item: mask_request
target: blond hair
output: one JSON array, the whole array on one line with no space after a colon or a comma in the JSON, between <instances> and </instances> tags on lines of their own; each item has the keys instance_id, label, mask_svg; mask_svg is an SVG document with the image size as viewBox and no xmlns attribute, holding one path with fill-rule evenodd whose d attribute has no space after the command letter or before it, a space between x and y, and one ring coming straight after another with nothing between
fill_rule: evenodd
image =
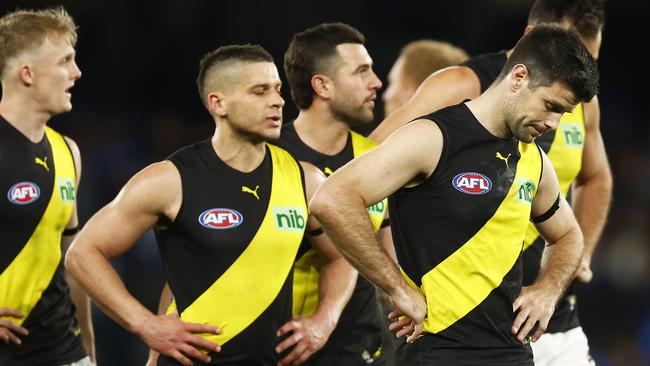
<instances>
[{"instance_id":1,"label":"blond hair","mask_svg":"<svg viewBox=\"0 0 650 366\"><path fill-rule=\"evenodd\" d=\"M411 42L402 48L399 56L404 59L403 70L404 76L415 85L419 85L431 74L437 70L464 62L468 57L467 53L460 48L446 42L425 39Z\"/></svg>"},{"instance_id":2,"label":"blond hair","mask_svg":"<svg viewBox=\"0 0 650 366\"><path fill-rule=\"evenodd\" d=\"M35 49L41 45L46 37L67 37L67 40L74 46L77 40L77 27L72 18L63 7L57 7L43 10L18 10L8 14L0 18L0 78L2 78L8 61L12 58L27 50Z\"/></svg>"}]
</instances>

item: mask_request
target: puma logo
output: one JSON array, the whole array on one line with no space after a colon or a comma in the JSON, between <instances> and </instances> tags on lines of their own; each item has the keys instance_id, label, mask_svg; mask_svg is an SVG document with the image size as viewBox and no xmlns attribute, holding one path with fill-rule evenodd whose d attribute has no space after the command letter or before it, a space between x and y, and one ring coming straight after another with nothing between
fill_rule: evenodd
<instances>
[{"instance_id":1,"label":"puma logo","mask_svg":"<svg viewBox=\"0 0 650 366\"><path fill-rule=\"evenodd\" d=\"M259 185L256 185L255 189L253 190L245 186L242 186L241 189L242 192L248 193L252 195L258 200L259 200L259 195L258 197L257 190L259 189Z\"/></svg>"},{"instance_id":2,"label":"puma logo","mask_svg":"<svg viewBox=\"0 0 650 366\"><path fill-rule=\"evenodd\" d=\"M507 168L509 168L508 164L508 160L511 155L512 154L508 154L507 157L503 157L503 156L500 152L496 152L496 158L497 158L504 161L506 165Z\"/></svg>"},{"instance_id":3,"label":"puma logo","mask_svg":"<svg viewBox=\"0 0 650 366\"><path fill-rule=\"evenodd\" d=\"M35 157L35 163L44 167L45 170L49 172L49 168L47 164L47 157L44 157L44 159L40 159L39 157Z\"/></svg>"},{"instance_id":4,"label":"puma logo","mask_svg":"<svg viewBox=\"0 0 650 366\"><path fill-rule=\"evenodd\" d=\"M323 171L326 176L331 176L329 175L333 174L333 172L329 167L325 167Z\"/></svg>"}]
</instances>

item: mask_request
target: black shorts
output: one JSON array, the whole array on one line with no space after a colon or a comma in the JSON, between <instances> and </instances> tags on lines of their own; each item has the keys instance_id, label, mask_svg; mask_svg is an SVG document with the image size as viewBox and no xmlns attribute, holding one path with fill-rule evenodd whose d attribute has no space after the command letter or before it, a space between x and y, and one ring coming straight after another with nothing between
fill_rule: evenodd
<instances>
[{"instance_id":1,"label":"black shorts","mask_svg":"<svg viewBox=\"0 0 650 366\"><path fill-rule=\"evenodd\" d=\"M430 345L422 337L410 344L405 343L399 346L396 352L396 360L395 364L401 366L534 366L532 351L529 346L518 348L488 348L484 349L468 348L442 348Z\"/></svg>"}]
</instances>

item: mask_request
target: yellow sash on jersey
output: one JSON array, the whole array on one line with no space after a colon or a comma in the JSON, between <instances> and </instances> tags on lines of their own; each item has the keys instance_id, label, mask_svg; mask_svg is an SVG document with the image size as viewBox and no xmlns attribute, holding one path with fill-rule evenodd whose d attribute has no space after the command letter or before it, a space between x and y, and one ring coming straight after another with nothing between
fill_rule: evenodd
<instances>
[{"instance_id":1,"label":"yellow sash on jersey","mask_svg":"<svg viewBox=\"0 0 650 366\"><path fill-rule=\"evenodd\" d=\"M245 329L267 309L277 297L291 270L306 226L307 208L299 165L286 151L269 144L273 165L272 185L269 204L260 228L245 250L235 261L209 288L181 313L180 317L187 322L209 324L221 328L221 335L201 335L207 340L223 345ZM303 228L288 227L289 220L285 219L283 213L290 209L302 215L304 222ZM173 311L176 307L172 305L168 311Z\"/></svg>"},{"instance_id":2,"label":"yellow sash on jersey","mask_svg":"<svg viewBox=\"0 0 650 366\"><path fill-rule=\"evenodd\" d=\"M585 131L583 105L581 102L572 112L563 114L551 146L547 155L551 161L558 178L562 195L566 197L573 182L579 173L582 167L582 161L584 146ZM539 234L534 225L531 223L524 242L524 250L531 246L538 238Z\"/></svg>"},{"instance_id":3,"label":"yellow sash on jersey","mask_svg":"<svg viewBox=\"0 0 650 366\"><path fill-rule=\"evenodd\" d=\"M321 263L318 254L312 249L310 249L297 260L294 269L293 302L293 314L296 316L310 316L315 312L318 304L319 296L318 291ZM355 132L350 131L353 150L353 157L356 158L375 148L377 143ZM387 210L387 198L367 208L372 224L376 231L380 229Z\"/></svg>"},{"instance_id":4,"label":"yellow sash on jersey","mask_svg":"<svg viewBox=\"0 0 650 366\"><path fill-rule=\"evenodd\" d=\"M495 213L475 235L455 252L421 278L421 288L427 300L428 316L424 323L424 332L437 333L447 328L463 317L487 298L491 291L500 285L504 277L512 268L521 252L521 246L528 227L531 209L531 203L520 199L520 191L523 183L531 182L530 196L534 197L540 177L542 164L540 152L534 143L528 144L519 143L520 159L517 164L516 174L508 193ZM405 276L413 287L413 282Z\"/></svg>"},{"instance_id":5,"label":"yellow sash on jersey","mask_svg":"<svg viewBox=\"0 0 650 366\"><path fill-rule=\"evenodd\" d=\"M63 137L52 129L46 126L46 136L50 143L54 164L50 166L55 172L51 198L39 222L27 243L10 264L0 275L0 307L18 310L24 314L23 319L7 318L2 318L21 325L31 312L50 283L61 260L61 241L62 233L70 219L73 209L74 198L67 196L69 192L61 191L67 189L73 189L76 184L76 173L72 155Z\"/></svg>"}]
</instances>

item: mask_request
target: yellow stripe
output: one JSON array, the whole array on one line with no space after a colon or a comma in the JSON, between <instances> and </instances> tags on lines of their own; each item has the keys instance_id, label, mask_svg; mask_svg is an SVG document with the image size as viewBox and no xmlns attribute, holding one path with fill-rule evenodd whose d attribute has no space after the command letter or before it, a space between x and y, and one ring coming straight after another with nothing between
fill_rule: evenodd
<instances>
[{"instance_id":1,"label":"yellow stripe","mask_svg":"<svg viewBox=\"0 0 650 366\"><path fill-rule=\"evenodd\" d=\"M319 297L318 289L321 265L320 257L314 249L310 249L296 261L294 267L293 294L293 308L292 312L294 315L307 316L313 315L317 308Z\"/></svg>"},{"instance_id":2,"label":"yellow stripe","mask_svg":"<svg viewBox=\"0 0 650 366\"><path fill-rule=\"evenodd\" d=\"M356 158L370 151L378 146L377 143L355 132L350 130L351 140L352 138L353 156ZM380 229L388 207L387 199L385 199L368 208L369 215L373 226L376 231Z\"/></svg>"},{"instance_id":3,"label":"yellow stripe","mask_svg":"<svg viewBox=\"0 0 650 366\"><path fill-rule=\"evenodd\" d=\"M61 239L62 233L71 216L73 203L62 201L58 183L61 179L71 180L74 182L76 175L72 156L62 136L50 128L46 128L46 134L51 146L54 163L55 177L50 200L40 221L28 241L16 257L0 276L0 307L18 310L25 315L23 319L5 318L17 324L21 325L34 308L51 281L61 259Z\"/></svg>"},{"instance_id":4,"label":"yellow stripe","mask_svg":"<svg viewBox=\"0 0 650 366\"><path fill-rule=\"evenodd\" d=\"M198 298L180 315L183 320L194 323L207 323L221 328L222 332L218 335L203 335L207 340L223 345L255 321L277 297L292 268L304 231L289 231L276 229L273 207L295 207L301 210L306 222L307 210L300 171L297 162L285 151L269 144L273 163L273 172L270 202L259 230L239 258Z\"/></svg>"},{"instance_id":5,"label":"yellow stripe","mask_svg":"<svg viewBox=\"0 0 650 366\"><path fill-rule=\"evenodd\" d=\"M522 243L529 223L531 205L522 203L517 197L520 181L524 179L538 183L541 171L541 158L536 145L519 143L519 150L521 154L513 184L506 197L490 220L467 242L437 266L422 277L422 289L427 299L428 307L428 316L423 326L426 332L437 333L447 328L466 315L487 298L491 291L499 286L520 255ZM534 194L537 188L535 183Z\"/></svg>"},{"instance_id":6,"label":"yellow stripe","mask_svg":"<svg viewBox=\"0 0 650 366\"><path fill-rule=\"evenodd\" d=\"M547 155L551 161L556 172L560 186L560 191L565 198L573 182L581 170L584 145L585 131L583 105L581 102L572 112L563 114L550 149ZM531 222L524 244L524 250L531 246L539 236L538 232ZM577 143L576 139L582 139L581 143Z\"/></svg>"}]
</instances>

